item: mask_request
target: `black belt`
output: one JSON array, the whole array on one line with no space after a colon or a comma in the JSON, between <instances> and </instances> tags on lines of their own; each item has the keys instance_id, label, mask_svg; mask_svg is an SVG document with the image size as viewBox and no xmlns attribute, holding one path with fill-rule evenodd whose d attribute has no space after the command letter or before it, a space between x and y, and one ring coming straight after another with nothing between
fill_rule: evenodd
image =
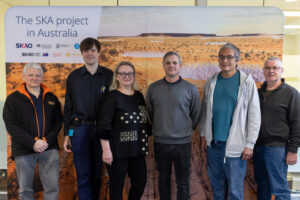
<instances>
[{"instance_id":1,"label":"black belt","mask_svg":"<svg viewBox=\"0 0 300 200\"><path fill-rule=\"evenodd\" d=\"M96 121L91 121L81 120L81 125L96 125Z\"/></svg>"},{"instance_id":2,"label":"black belt","mask_svg":"<svg viewBox=\"0 0 300 200\"><path fill-rule=\"evenodd\" d=\"M75 126L86 125L96 125L96 121L94 120L81 120L77 118L76 117L73 121L73 125Z\"/></svg>"}]
</instances>

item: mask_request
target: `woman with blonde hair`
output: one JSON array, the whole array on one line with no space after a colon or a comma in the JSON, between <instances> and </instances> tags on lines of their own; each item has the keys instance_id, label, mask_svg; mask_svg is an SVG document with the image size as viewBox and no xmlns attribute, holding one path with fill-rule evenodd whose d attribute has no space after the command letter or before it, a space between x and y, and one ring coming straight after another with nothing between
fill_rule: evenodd
<instances>
[{"instance_id":1,"label":"woman with blonde hair","mask_svg":"<svg viewBox=\"0 0 300 200\"><path fill-rule=\"evenodd\" d=\"M122 200L122 196L125 178L127 173L131 181L131 186L128 199L131 200L138 200L142 197L146 184L147 176L147 172L145 156L148 152L148 136L151 135L151 128L148 119L148 114L143 96L137 89L135 68L133 64L126 61L121 61L116 67L114 73L113 82L108 95L104 101L98 122L97 130L97 134L100 138L103 152L102 161L106 163L110 181L110 200Z\"/></svg>"}]
</instances>

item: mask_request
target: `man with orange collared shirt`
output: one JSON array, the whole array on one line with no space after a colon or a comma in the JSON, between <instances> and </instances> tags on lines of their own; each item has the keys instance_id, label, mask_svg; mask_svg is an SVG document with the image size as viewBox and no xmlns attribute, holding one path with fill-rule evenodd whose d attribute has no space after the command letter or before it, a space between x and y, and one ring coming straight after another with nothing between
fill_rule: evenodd
<instances>
[{"instance_id":1,"label":"man with orange collared shirt","mask_svg":"<svg viewBox=\"0 0 300 200\"><path fill-rule=\"evenodd\" d=\"M55 95L51 93L49 88L42 84L43 78L43 70L39 64L33 63L29 63L24 67L23 76L24 83L22 83L18 89L7 97L4 107L3 113L3 117L7 131L11 136L11 140L12 156L15 161L19 186L19 194L21 200L30 200L34 199L34 191L33 186L35 169L37 163L39 168L39 172L44 191L43 194L45 200L49 199L53 200L58 199L59 183L59 160L57 136L62 126L62 115L60 103Z\"/></svg>"}]
</instances>

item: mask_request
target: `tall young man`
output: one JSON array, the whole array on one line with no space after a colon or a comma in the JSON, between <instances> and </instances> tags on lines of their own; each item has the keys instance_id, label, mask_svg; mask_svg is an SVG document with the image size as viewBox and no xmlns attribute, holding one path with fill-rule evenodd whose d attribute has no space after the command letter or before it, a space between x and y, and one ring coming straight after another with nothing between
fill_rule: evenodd
<instances>
[{"instance_id":1,"label":"tall young man","mask_svg":"<svg viewBox=\"0 0 300 200\"><path fill-rule=\"evenodd\" d=\"M91 38L85 38L80 45L80 49L85 65L71 72L67 79L65 104L64 111L65 139L64 146L65 152L73 152L74 163L76 168L77 184L78 198L81 200L99 200L100 185L101 181L100 176L102 162L101 155L102 157L100 140L95 138L96 120L101 109L100 105L103 98L107 93L111 82L113 72L107 68L99 65L98 60L100 53L101 46L98 40Z\"/></svg>"}]
</instances>

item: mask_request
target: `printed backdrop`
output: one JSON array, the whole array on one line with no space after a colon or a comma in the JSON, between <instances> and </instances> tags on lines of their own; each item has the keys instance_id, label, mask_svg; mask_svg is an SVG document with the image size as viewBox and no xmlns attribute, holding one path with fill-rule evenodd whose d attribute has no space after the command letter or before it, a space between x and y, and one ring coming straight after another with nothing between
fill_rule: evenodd
<instances>
[{"instance_id":1,"label":"printed backdrop","mask_svg":"<svg viewBox=\"0 0 300 200\"><path fill-rule=\"evenodd\" d=\"M66 79L69 73L82 65L82 61L79 49L79 42L86 37L95 37L101 42L102 46L99 63L111 69L115 67L118 62L125 60L132 62L136 66L139 89L145 94L149 84L163 77L162 56L168 51L172 50L177 52L182 56L183 66L180 73L183 78L191 82L197 86L201 95L206 80L214 73L218 71L217 56L219 48L227 42L232 42L241 49L241 60L240 69L252 74L257 84L264 80L262 70L264 60L270 56L282 57L283 37L283 14L279 9L262 7L136 7L25 7L13 7L8 10L5 20L6 46L6 68L7 94L13 92L22 81L22 72L24 65L28 62L40 62L45 72L44 83L52 89L64 106ZM200 138L197 130L193 136L193 148L191 160L190 196L191 200L212 199L212 194L206 170L206 159L200 149ZM76 178L72 155L60 150L61 161L60 178L60 190L59 199L66 200L76 199ZM154 160L152 144L150 145L150 153L147 157L148 171L148 183L145 189L143 199L159 199L158 188L158 174ZM8 193L9 199L17 199L19 194L14 162L11 158L10 139L9 134L7 138L8 146ZM253 176L252 161L248 161L247 175L245 181L245 199L255 199L256 186ZM102 181L103 183L100 200L108 196L107 175L105 168L103 169ZM36 197L42 200L42 187L38 181L35 185ZM176 198L176 187L174 173L172 179L172 199ZM127 180L123 196L127 197L127 192L130 184ZM63 135L61 130L59 141L62 148Z\"/></svg>"}]
</instances>

